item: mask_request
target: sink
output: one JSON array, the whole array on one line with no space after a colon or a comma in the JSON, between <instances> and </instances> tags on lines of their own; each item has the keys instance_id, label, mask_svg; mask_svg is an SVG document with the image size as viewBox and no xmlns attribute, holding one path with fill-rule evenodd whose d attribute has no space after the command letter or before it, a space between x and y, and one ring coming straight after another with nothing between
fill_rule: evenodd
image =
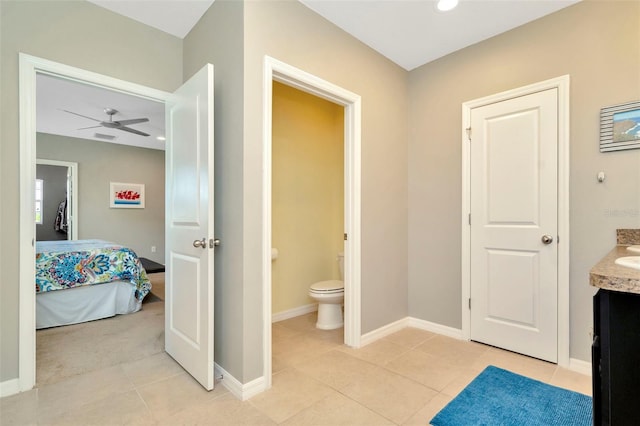
<instances>
[{"instance_id":1,"label":"sink","mask_svg":"<svg viewBox=\"0 0 640 426\"><path fill-rule=\"evenodd\" d=\"M640 256L628 256L624 257L616 258L615 262L616 264L627 267L640 270Z\"/></svg>"},{"instance_id":2,"label":"sink","mask_svg":"<svg viewBox=\"0 0 640 426\"><path fill-rule=\"evenodd\" d=\"M640 245L632 245L626 248L628 249L626 250L630 251L640 253Z\"/></svg>"}]
</instances>

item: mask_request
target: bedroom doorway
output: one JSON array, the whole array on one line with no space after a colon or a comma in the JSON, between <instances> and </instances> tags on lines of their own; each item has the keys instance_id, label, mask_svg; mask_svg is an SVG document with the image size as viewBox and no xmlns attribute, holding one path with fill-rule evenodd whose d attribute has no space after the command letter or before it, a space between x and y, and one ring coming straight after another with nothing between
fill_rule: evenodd
<instances>
[{"instance_id":1,"label":"bedroom doorway","mask_svg":"<svg viewBox=\"0 0 640 426\"><path fill-rule=\"evenodd\" d=\"M35 212L34 208L36 133L36 76L40 73L99 87L166 104L167 129L166 192L162 198L167 200L165 232L176 224L188 224L204 216L213 218L213 126L212 122L213 88L213 67L209 65L181 87L182 93L177 95L20 53L19 58L20 72L19 89L21 130L20 135L20 210L26 213L20 217L20 278L19 333L18 340L19 374L15 387L17 392L29 390L35 386L35 292L33 286L35 271ZM196 245L189 235L174 234L165 236L167 272L165 305L171 313L164 325L165 329L187 337L187 341L178 342L170 355L202 383L200 371L204 365L205 375L212 376L213 364L213 235L213 220L202 222L197 242L203 237L206 245ZM191 155L186 151L172 150L172 138L203 140L210 154ZM179 351L192 343L188 339L195 340L200 344L202 356L198 359L180 359ZM204 163L198 163L196 176L185 176L173 170L183 170L186 161L193 158L204 159ZM198 194L205 193L205 200L190 200L175 188L196 184ZM185 309L185 305L193 301L193 295L203 296L198 299L200 307L194 316L192 309ZM191 277L191 280L181 279L175 295L172 283L177 275ZM207 204L209 211L196 210L195 201L198 207ZM172 245L180 243L181 254L174 250ZM190 123L201 123L198 128ZM193 145L185 144L189 150ZM193 335L194 330L201 334ZM207 373L208 363L211 371Z\"/></svg>"},{"instance_id":2,"label":"bedroom doorway","mask_svg":"<svg viewBox=\"0 0 640 426\"><path fill-rule=\"evenodd\" d=\"M53 239L64 240L78 240L78 197L77 193L78 185L78 164L74 162L37 158L36 165L36 241ZM38 218L38 212L42 214ZM38 186L38 181L42 182ZM41 201L40 206L37 201Z\"/></svg>"}]
</instances>

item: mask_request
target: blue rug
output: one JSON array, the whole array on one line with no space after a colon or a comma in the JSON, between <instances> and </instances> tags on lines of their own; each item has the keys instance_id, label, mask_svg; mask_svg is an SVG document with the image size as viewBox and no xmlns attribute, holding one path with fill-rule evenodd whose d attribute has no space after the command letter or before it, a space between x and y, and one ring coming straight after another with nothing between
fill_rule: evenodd
<instances>
[{"instance_id":1,"label":"blue rug","mask_svg":"<svg viewBox=\"0 0 640 426\"><path fill-rule=\"evenodd\" d=\"M469 425L514 426L537 425L579 426L592 426L592 399L588 396L546 384L490 365L477 377L454 399L433 418L430 424L436 426L465 426Z\"/></svg>"}]
</instances>

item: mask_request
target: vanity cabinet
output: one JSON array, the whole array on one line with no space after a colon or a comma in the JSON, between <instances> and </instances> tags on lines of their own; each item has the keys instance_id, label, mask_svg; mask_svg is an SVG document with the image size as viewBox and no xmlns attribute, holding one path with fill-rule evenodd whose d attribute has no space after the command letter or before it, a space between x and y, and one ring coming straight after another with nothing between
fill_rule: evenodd
<instances>
[{"instance_id":1,"label":"vanity cabinet","mask_svg":"<svg viewBox=\"0 0 640 426\"><path fill-rule=\"evenodd\" d=\"M592 347L593 401L594 425L613 426L640 425L640 294L621 292L599 289L594 298L594 338Z\"/></svg>"}]
</instances>

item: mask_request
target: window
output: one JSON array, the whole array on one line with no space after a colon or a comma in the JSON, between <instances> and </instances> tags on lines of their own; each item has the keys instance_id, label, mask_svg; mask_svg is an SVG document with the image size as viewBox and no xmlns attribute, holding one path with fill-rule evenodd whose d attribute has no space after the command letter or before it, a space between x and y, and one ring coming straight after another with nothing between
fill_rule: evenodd
<instances>
[{"instance_id":1,"label":"window","mask_svg":"<svg viewBox=\"0 0 640 426\"><path fill-rule=\"evenodd\" d=\"M36 224L43 224L42 218L43 202L43 179L36 179L35 184L35 218Z\"/></svg>"}]
</instances>

